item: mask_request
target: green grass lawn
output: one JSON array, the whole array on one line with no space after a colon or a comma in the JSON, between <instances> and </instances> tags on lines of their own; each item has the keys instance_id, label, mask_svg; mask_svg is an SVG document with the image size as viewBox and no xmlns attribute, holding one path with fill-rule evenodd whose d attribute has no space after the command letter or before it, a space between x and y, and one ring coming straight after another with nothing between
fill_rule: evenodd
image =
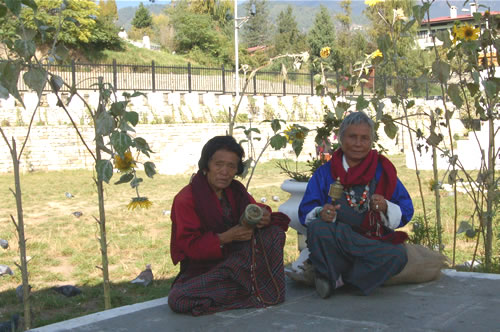
<instances>
[{"instance_id":1,"label":"green grass lawn","mask_svg":"<svg viewBox=\"0 0 500 332\"><path fill-rule=\"evenodd\" d=\"M38 172L22 174L22 185L26 235L28 239L27 254L32 257L29 265L34 321L35 327L103 310L101 275L96 266L100 265L100 253L97 238L99 231L93 216L98 216L97 197L91 171ZM112 297L113 307L136 303L167 296L172 280L178 272L178 266L173 266L169 254L170 232L171 221L169 213L174 195L189 182L189 175L156 175L154 180L146 179L141 188L142 194L147 195L154 204L150 209L129 211L126 207L134 193L128 185L105 185L105 191ZM9 265L15 272L14 276L0 276L0 321L9 319L11 314L22 311L22 306L16 298L15 289L21 282L21 274L13 262L19 262L17 238L9 214L16 216L15 200L8 188L13 188L13 174L0 174L0 232L0 237L9 241L11 247L7 250L0 249L0 264ZM290 196L281 190L280 185L286 177L280 173L274 162L259 164L249 190L258 202L263 196L274 210ZM415 173L404 166L404 156L392 156L399 175L411 194L416 208L416 217L423 214ZM444 229L445 251L451 258L453 232L452 203L453 197L443 192L442 202ZM147 288L129 283L148 263L152 265L155 282ZM288 230L285 251L285 264L291 263L298 256L296 231ZM458 239L457 263L471 259L475 241L466 241L461 234ZM72 283L83 289L83 294L72 298L66 298L53 291L50 287ZM459 194L459 220L467 219L472 210L472 205L464 194ZM432 224L434 215L433 195L425 184L426 207ZM431 178L431 171L420 173L427 184ZM78 210L84 214L78 219L73 213ZM66 199L65 192L73 193L74 198ZM274 194L280 197L280 202L271 201ZM408 225L405 230L412 231Z\"/></svg>"}]
</instances>

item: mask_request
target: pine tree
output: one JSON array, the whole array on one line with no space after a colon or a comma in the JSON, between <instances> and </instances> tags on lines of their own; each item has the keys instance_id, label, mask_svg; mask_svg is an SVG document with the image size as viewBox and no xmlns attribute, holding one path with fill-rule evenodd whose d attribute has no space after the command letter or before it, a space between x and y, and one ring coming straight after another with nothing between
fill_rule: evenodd
<instances>
[{"instance_id":1,"label":"pine tree","mask_svg":"<svg viewBox=\"0 0 500 332\"><path fill-rule=\"evenodd\" d=\"M139 6L139 7L135 13L135 15L132 21L132 25L136 28L139 29L147 28L152 26L152 17L148 9L147 10L141 2Z\"/></svg>"},{"instance_id":2,"label":"pine tree","mask_svg":"<svg viewBox=\"0 0 500 332\"><path fill-rule=\"evenodd\" d=\"M262 45L266 45L270 42L270 37L272 34L272 25L270 24L269 13L266 0L249 0L245 5L245 15L250 16L250 11L252 4L255 5L256 11L255 17L253 16L243 25L242 30L243 40L247 43L248 47L252 47Z\"/></svg>"},{"instance_id":3,"label":"pine tree","mask_svg":"<svg viewBox=\"0 0 500 332\"><path fill-rule=\"evenodd\" d=\"M338 67L339 65L338 53L336 49L335 27L334 27L332 19L326 7L322 5L320 7L320 11L316 14L313 26L309 32L307 38L310 47L311 57L316 58L320 56L320 52L323 47L331 47L331 54L327 61L334 67Z\"/></svg>"},{"instance_id":4,"label":"pine tree","mask_svg":"<svg viewBox=\"0 0 500 332\"><path fill-rule=\"evenodd\" d=\"M298 52L305 51L307 48L305 36L299 31L295 16L293 14L293 10L290 4L287 8L280 12L277 19L277 29L276 34L274 38L274 45L276 53L277 54L293 53Z\"/></svg>"}]
</instances>

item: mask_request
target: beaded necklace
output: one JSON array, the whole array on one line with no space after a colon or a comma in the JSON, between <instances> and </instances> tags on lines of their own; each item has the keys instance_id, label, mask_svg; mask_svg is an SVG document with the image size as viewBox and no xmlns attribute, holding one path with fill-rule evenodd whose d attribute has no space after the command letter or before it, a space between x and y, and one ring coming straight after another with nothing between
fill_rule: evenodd
<instances>
[{"instance_id":1,"label":"beaded necklace","mask_svg":"<svg viewBox=\"0 0 500 332\"><path fill-rule=\"evenodd\" d=\"M359 203L357 203L357 201L355 193L353 189L348 190L344 191L346 198L347 202L351 208L360 213L366 211L367 209L368 204L366 204L368 199L369 186L368 183L365 187L365 189L361 195L359 199Z\"/></svg>"}]
</instances>

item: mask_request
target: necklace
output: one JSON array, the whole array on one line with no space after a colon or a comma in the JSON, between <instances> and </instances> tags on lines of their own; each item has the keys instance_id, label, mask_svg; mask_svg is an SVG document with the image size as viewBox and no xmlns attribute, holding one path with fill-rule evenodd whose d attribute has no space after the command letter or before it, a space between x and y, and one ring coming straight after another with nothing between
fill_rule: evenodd
<instances>
[{"instance_id":1,"label":"necklace","mask_svg":"<svg viewBox=\"0 0 500 332\"><path fill-rule=\"evenodd\" d=\"M356 211L360 213L366 211L367 209L368 204L364 204L366 203L368 199L369 185L367 184L363 192L359 198L359 204L357 201L355 193L353 189L348 190L344 191L348 205Z\"/></svg>"}]
</instances>

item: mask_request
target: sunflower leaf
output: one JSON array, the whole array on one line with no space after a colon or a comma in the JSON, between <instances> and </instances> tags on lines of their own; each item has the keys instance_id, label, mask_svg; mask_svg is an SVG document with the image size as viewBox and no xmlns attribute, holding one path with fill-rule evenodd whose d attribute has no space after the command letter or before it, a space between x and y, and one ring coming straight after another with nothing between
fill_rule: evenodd
<instances>
[{"instance_id":1,"label":"sunflower leaf","mask_svg":"<svg viewBox=\"0 0 500 332\"><path fill-rule=\"evenodd\" d=\"M96 170L98 175L98 179L107 183L109 183L110 180L113 174L113 166L110 160L99 160L96 164Z\"/></svg>"},{"instance_id":2,"label":"sunflower leaf","mask_svg":"<svg viewBox=\"0 0 500 332\"><path fill-rule=\"evenodd\" d=\"M144 168L146 175L150 178L154 178L152 177L156 174L155 165L153 162L147 161L149 162L144 163Z\"/></svg>"},{"instance_id":3,"label":"sunflower leaf","mask_svg":"<svg viewBox=\"0 0 500 332\"><path fill-rule=\"evenodd\" d=\"M133 173L125 173L127 174L123 174L118 181L114 183L116 185L124 183L127 183L131 181L134 177Z\"/></svg>"},{"instance_id":4,"label":"sunflower leaf","mask_svg":"<svg viewBox=\"0 0 500 332\"><path fill-rule=\"evenodd\" d=\"M122 158L124 158L124 155L125 151L129 149L129 148L132 144L132 140L129 135L123 132L119 131L116 131L111 134L111 142L113 146L120 156Z\"/></svg>"},{"instance_id":5,"label":"sunflower leaf","mask_svg":"<svg viewBox=\"0 0 500 332\"><path fill-rule=\"evenodd\" d=\"M137 178L137 177L133 179L130 183L131 187L133 188L137 188L142 181L143 183L143 179L141 178Z\"/></svg>"}]
</instances>

